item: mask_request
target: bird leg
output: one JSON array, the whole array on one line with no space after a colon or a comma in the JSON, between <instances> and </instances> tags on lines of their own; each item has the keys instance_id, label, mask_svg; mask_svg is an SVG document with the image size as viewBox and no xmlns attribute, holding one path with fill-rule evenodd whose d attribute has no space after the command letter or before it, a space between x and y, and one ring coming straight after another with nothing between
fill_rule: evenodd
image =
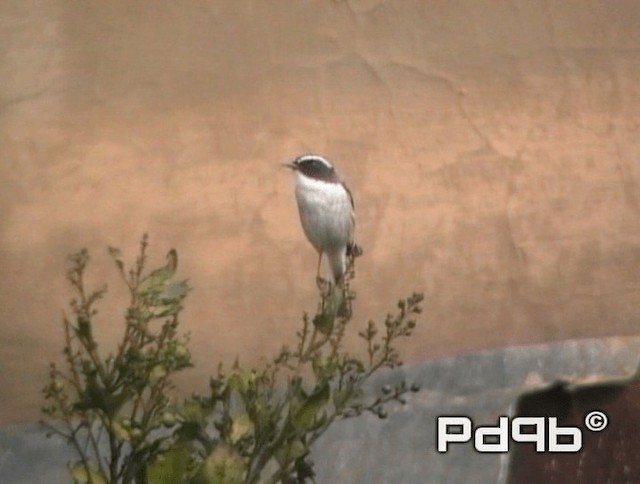
<instances>
[{"instance_id":1,"label":"bird leg","mask_svg":"<svg viewBox=\"0 0 640 484\"><path fill-rule=\"evenodd\" d=\"M316 284L319 290L323 291L326 290L327 281L320 275L321 266L322 258L322 252L319 252L319 256L318 261L316 277Z\"/></svg>"}]
</instances>

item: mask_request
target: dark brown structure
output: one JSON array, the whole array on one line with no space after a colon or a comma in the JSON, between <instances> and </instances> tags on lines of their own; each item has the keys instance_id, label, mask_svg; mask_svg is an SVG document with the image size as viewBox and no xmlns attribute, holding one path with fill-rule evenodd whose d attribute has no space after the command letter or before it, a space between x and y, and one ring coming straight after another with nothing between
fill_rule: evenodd
<instances>
[{"instance_id":1,"label":"dark brown structure","mask_svg":"<svg viewBox=\"0 0 640 484\"><path fill-rule=\"evenodd\" d=\"M640 483L640 383L636 380L628 384L592 386L571 391L560 385L548 390L523 397L518 406L517 416L556 416L560 426L577 426L582 429L583 447L579 453L536 453L532 444L517 444L510 456L510 473L509 484L526 484L530 483L563 484ZM608 425L602 431L592 432L585 427L585 416L594 410L603 411L608 417Z\"/></svg>"}]
</instances>

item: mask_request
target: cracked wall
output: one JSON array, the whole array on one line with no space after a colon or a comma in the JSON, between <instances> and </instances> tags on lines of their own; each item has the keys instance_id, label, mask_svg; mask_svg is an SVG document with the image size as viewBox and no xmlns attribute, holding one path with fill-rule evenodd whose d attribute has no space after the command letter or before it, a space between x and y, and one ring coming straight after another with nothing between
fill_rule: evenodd
<instances>
[{"instance_id":1,"label":"cracked wall","mask_svg":"<svg viewBox=\"0 0 640 484\"><path fill-rule=\"evenodd\" d=\"M172 245L181 253L180 272L195 285L185 318L198 366L181 380L182 389L201 389L219 358L231 362L237 353L252 363L271 353L292 334L302 311L313 307L315 256L300 230L290 179L277 164L305 151L322 152L336 163L356 196L358 220L357 236L366 253L357 266L358 322L385 315L397 298L418 289L427 296L425 320L412 343L405 346L410 362L480 348L581 337L636 333L640 282L640 27L636 1L393 2L389 1L179 1L160 6L141 1L38 2L9 0L0 5L0 210L0 354L1 422L35 418L48 362L60 353L60 313L70 293L64 281L65 255L84 245L94 254L94 281L108 281L113 299L124 298L106 256L106 245L118 245L131 255L142 232L148 230L157 262ZM120 313L103 305L100 334L110 344L117 338Z\"/></svg>"}]
</instances>

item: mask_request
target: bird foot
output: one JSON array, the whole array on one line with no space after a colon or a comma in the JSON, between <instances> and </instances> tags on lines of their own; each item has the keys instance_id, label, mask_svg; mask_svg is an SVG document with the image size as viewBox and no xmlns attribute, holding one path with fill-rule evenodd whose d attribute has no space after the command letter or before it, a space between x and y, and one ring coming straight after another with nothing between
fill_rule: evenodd
<instances>
[{"instance_id":1,"label":"bird foot","mask_svg":"<svg viewBox=\"0 0 640 484\"><path fill-rule=\"evenodd\" d=\"M324 293L328 293L332 285L330 281L320 276L316 276L316 284L319 290Z\"/></svg>"}]
</instances>

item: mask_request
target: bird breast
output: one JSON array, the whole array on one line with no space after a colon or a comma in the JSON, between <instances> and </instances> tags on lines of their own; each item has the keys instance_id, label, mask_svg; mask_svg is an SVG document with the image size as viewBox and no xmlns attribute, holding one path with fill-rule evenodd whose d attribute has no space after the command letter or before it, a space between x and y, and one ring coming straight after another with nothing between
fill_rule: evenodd
<instances>
[{"instance_id":1,"label":"bird breast","mask_svg":"<svg viewBox=\"0 0 640 484\"><path fill-rule=\"evenodd\" d=\"M349 194L342 184L317 180L298 173L297 175L295 191L302 225L306 236L318 252L327 252L347 246L351 237L351 212L352 208Z\"/></svg>"}]
</instances>

